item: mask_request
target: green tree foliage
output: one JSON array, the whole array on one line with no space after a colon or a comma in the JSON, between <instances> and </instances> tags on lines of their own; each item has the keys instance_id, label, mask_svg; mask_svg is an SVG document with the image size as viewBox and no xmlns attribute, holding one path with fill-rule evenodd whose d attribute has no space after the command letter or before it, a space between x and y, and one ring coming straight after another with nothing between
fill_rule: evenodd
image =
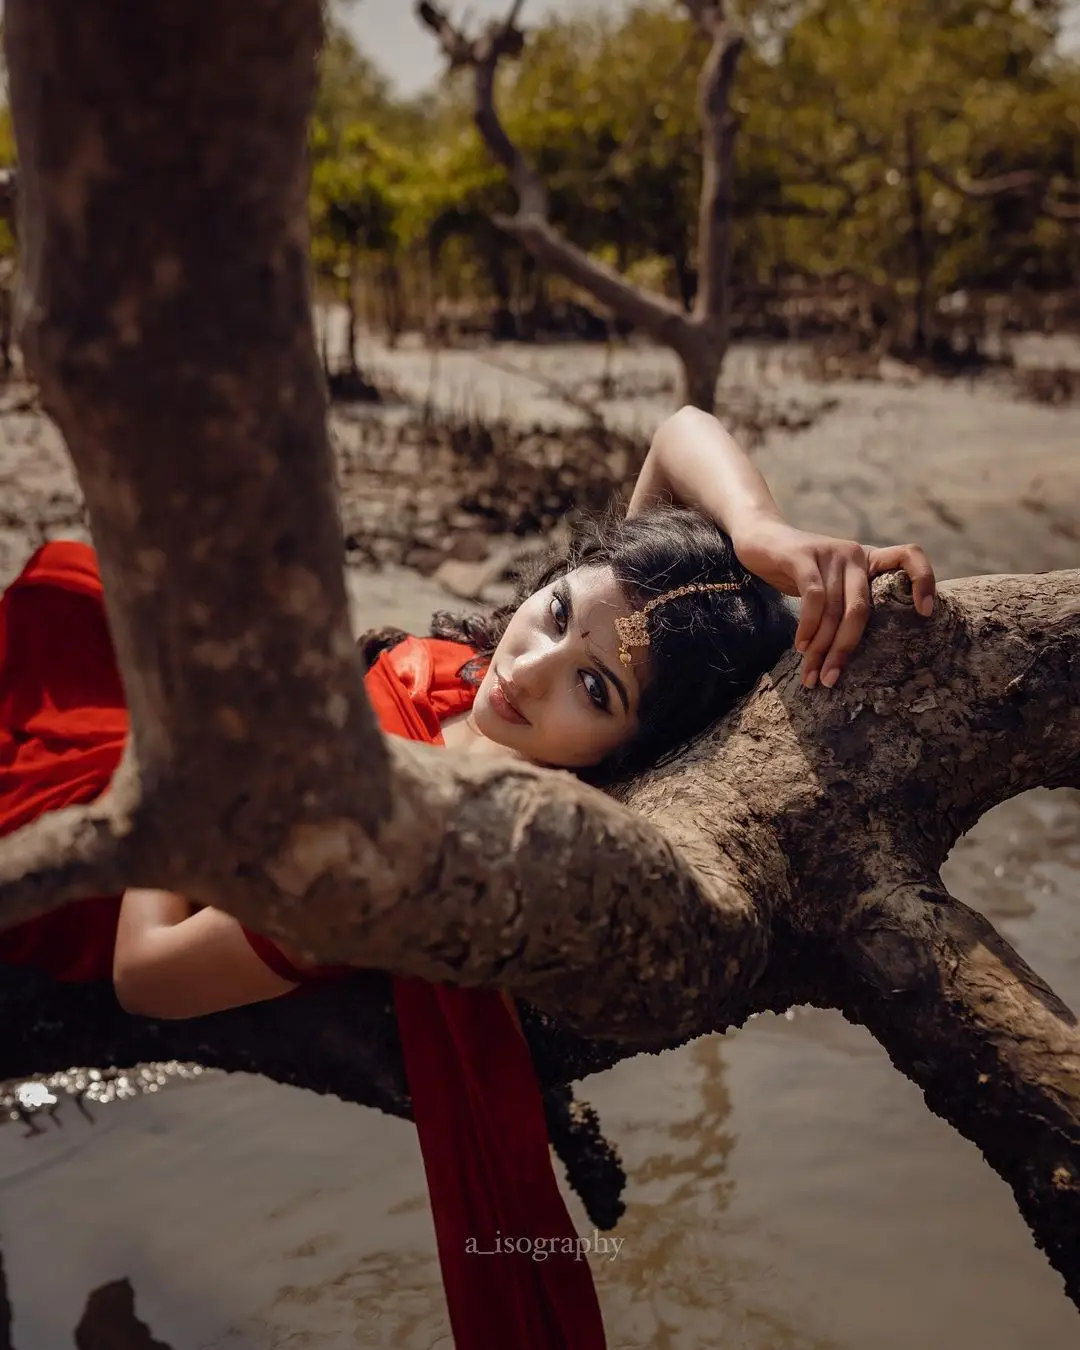
<instances>
[{"instance_id":1,"label":"green tree foliage","mask_svg":"<svg viewBox=\"0 0 1080 1350\"><path fill-rule=\"evenodd\" d=\"M3 106L0 110L0 171L11 169L15 167L17 159L12 120L10 108ZM0 258L9 259L13 258L16 252L14 234L7 220L0 219Z\"/></svg>"},{"instance_id":2,"label":"green tree foliage","mask_svg":"<svg viewBox=\"0 0 1080 1350\"><path fill-rule=\"evenodd\" d=\"M795 273L824 280L846 275L867 288L887 314L928 314L952 290L1047 290L1074 286L1080 267L1080 222L1045 208L1080 201L1070 187L1080 181L1080 67L1054 44L1062 8L1059 0L742 0L738 13L751 39L737 78L735 106L740 122L733 278L737 295ZM705 44L677 0L644 0L613 16L602 4L579 18L548 21L531 33L522 62L500 71L499 105L507 130L550 186L552 223L581 246L688 305L694 293L696 216L701 167L696 95ZM469 71L449 78L421 100L400 100L370 53L359 51L344 28L330 19L311 134L313 259L322 284L353 305L364 287L407 297L416 320L432 294L508 307L525 285L537 285L529 260L491 222L514 205L513 194L473 128ZM16 160L8 112L0 111L0 168ZM1024 171L1041 186L979 193ZM0 222L0 253L13 247Z\"/></svg>"},{"instance_id":3,"label":"green tree foliage","mask_svg":"<svg viewBox=\"0 0 1080 1350\"><path fill-rule=\"evenodd\" d=\"M995 0L820 0L793 26L775 64L756 72L754 86L745 88L744 173L739 190L749 211L765 202L794 204L795 213L777 212L782 225L761 233L764 247L750 251L758 268L790 266L815 274L852 271L886 290L915 293L921 269L931 298L959 287L1007 289L1022 281L1036 288L1070 285L1076 278L1075 228L1045 214L1043 190L995 190L979 197L957 189L993 185L1026 169L1048 188L1080 179L1080 73L1054 50L1057 7Z\"/></svg>"},{"instance_id":4,"label":"green tree foliage","mask_svg":"<svg viewBox=\"0 0 1080 1350\"><path fill-rule=\"evenodd\" d=\"M952 290L1047 289L1074 285L1079 259L1077 223L1048 214L1045 201L1076 201L1067 190L1080 179L1080 69L1055 48L1060 4L1034 0L744 0L742 18L751 39L737 82L736 109L741 124L733 278L737 290L795 273L815 278L854 277L878 297L886 312L927 308ZM612 17L601 8L580 18L548 21L532 34L521 64L500 71L499 107L507 130L551 187L551 221L581 246L688 303L693 296L697 198L701 169L695 89L705 45L675 0L653 0ZM491 217L514 206L508 187L472 127L469 73L451 78L421 106L396 102L372 65L337 30L326 50L314 142L316 246L339 262L342 248L417 258L431 243L445 294L486 293L506 304L511 277L528 271L514 245L491 228ZM1024 170L1042 185L976 194Z\"/></svg>"}]
</instances>

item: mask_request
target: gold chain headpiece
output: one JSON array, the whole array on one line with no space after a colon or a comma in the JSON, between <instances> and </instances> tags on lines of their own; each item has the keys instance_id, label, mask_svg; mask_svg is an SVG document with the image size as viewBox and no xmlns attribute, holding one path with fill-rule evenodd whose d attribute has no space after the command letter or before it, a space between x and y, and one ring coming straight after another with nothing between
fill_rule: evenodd
<instances>
[{"instance_id":1,"label":"gold chain headpiece","mask_svg":"<svg viewBox=\"0 0 1080 1350\"><path fill-rule=\"evenodd\" d=\"M751 578L748 573L738 582L699 583L681 586L648 601L641 610L626 617L617 617L613 622L620 641L619 657L623 665L630 665L632 658L629 647L647 647L651 643L647 627L647 616L656 608L669 601L691 594L716 591L733 591L741 589Z\"/></svg>"}]
</instances>

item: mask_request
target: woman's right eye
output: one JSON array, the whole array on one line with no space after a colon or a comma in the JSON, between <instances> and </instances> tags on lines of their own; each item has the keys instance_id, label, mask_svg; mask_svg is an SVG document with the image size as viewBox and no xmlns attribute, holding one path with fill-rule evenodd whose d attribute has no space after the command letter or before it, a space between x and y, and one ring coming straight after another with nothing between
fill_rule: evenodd
<instances>
[{"instance_id":1,"label":"woman's right eye","mask_svg":"<svg viewBox=\"0 0 1080 1350\"><path fill-rule=\"evenodd\" d=\"M566 608L562 600L558 595L554 595L549 605L549 611L558 631L561 633L565 630L566 622Z\"/></svg>"}]
</instances>

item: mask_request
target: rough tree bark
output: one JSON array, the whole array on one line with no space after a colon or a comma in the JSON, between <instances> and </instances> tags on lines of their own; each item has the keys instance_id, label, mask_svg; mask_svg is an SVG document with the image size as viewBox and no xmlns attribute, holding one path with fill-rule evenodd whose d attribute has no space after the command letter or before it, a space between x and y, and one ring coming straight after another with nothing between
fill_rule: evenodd
<instances>
[{"instance_id":1,"label":"rough tree bark","mask_svg":"<svg viewBox=\"0 0 1080 1350\"><path fill-rule=\"evenodd\" d=\"M682 400L709 411L714 410L717 384L729 341L729 284L734 154L738 123L731 106L731 94L744 42L728 18L725 0L681 0L711 45L700 75L698 96L702 130L702 178L697 237L697 289L691 309L635 285L570 242L551 223L546 185L507 133L495 105L495 82L500 61L520 56L526 39L518 21L524 0L514 0L506 20L491 23L474 39L455 26L441 6L421 0L416 7L419 19L436 34L451 69L471 68L474 73L474 121L490 153L505 169L519 201L515 215L496 217L497 226L518 240L544 266L562 274L616 314L675 351L682 367Z\"/></svg>"},{"instance_id":2,"label":"rough tree bark","mask_svg":"<svg viewBox=\"0 0 1080 1350\"><path fill-rule=\"evenodd\" d=\"M101 990L33 991L5 972L3 1003L26 1013L5 1038L0 1074L118 1055L186 1057L269 1072L403 1112L408 1106L380 971L501 986L536 1009L538 1072L548 1082L802 1002L837 1008L868 1026L937 1112L975 1143L1010 1186L1039 1243L1080 1303L1080 1037L1075 1018L986 922L943 891L938 869L956 838L997 801L1036 785L1080 787L1080 572L961 581L945 587L933 622L918 619L899 580L878 582L870 634L839 691L802 691L792 658L692 751L612 798L528 765L462 762L449 753L382 739L366 702L347 617L343 555L308 294L304 143L319 34L319 0L251 0L243 6L117 6L110 0L7 0L5 39L22 173L23 347L70 450L86 500L133 721L129 750L105 798L40 820L0 845L0 922L11 923L77 897L137 885L170 886L306 951L367 969L325 1002L290 1001L173 1028L121 1018Z\"/></svg>"}]
</instances>

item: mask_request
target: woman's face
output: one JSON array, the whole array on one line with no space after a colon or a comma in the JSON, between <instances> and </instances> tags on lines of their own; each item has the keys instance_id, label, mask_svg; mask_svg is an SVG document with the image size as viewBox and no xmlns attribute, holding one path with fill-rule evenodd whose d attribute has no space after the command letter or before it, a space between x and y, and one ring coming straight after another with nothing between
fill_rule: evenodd
<instances>
[{"instance_id":1,"label":"woman's face","mask_svg":"<svg viewBox=\"0 0 1080 1350\"><path fill-rule=\"evenodd\" d=\"M632 650L633 665L621 665L614 619L632 612L608 566L589 566L575 570L527 599L514 614L490 662L473 706L474 725L485 737L540 765L572 769L594 766L635 735L638 728L637 712L647 668L644 651Z\"/></svg>"}]
</instances>

